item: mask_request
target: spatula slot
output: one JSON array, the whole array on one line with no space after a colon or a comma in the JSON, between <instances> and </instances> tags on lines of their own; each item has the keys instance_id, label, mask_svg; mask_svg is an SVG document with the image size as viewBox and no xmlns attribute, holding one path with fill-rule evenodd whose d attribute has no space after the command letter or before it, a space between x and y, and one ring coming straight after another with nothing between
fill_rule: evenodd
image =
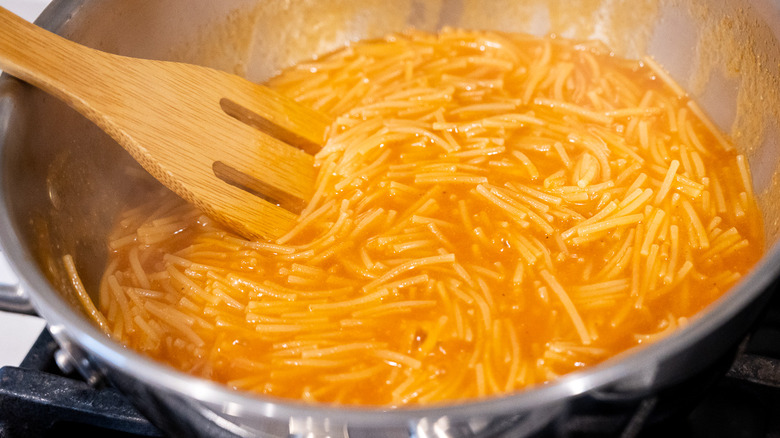
<instances>
[{"instance_id":1,"label":"spatula slot","mask_svg":"<svg viewBox=\"0 0 780 438\"><path fill-rule=\"evenodd\" d=\"M309 140L295 133L290 131L232 100L228 98L221 98L220 105L222 109L226 114L275 138L285 143L311 154L315 154L322 146Z\"/></svg>"},{"instance_id":2,"label":"spatula slot","mask_svg":"<svg viewBox=\"0 0 780 438\"><path fill-rule=\"evenodd\" d=\"M215 176L226 183L244 190L269 202L296 214L300 214L306 205L304 200L285 192L265 183L262 181L236 169L235 168L220 161L215 161L212 166Z\"/></svg>"}]
</instances>

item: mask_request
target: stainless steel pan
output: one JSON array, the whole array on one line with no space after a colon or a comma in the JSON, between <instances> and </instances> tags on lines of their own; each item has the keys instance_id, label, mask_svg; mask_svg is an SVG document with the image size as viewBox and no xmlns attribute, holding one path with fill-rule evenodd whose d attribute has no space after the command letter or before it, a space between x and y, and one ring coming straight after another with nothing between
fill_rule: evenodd
<instances>
[{"instance_id":1,"label":"stainless steel pan","mask_svg":"<svg viewBox=\"0 0 780 438\"><path fill-rule=\"evenodd\" d=\"M379 36L412 27L430 30L451 26L601 38L624 56L651 54L697 97L716 122L732 135L752 164L756 190L765 213L769 253L742 283L684 328L660 342L625 354L540 388L488 400L415 409L343 408L316 406L237 393L210 382L194 378L151 361L112 342L85 318L71 289L59 258L64 254L73 254L88 289L94 293L105 259L104 238L117 210L131 197L141 196L148 183L127 185L128 173L141 172L124 151L88 122L47 95L8 77L0 80L0 243L21 280L21 289L62 347L63 359L95 384L110 383L125 393L156 425L173 434L184 436L375 436L385 437L432 436L528 435L566 417L573 400L582 395L638 397L659 391L694 374L734 348L763 307L780 268L780 254L776 244L780 235L780 187L777 181L780 147L778 140L780 57L780 6L774 1L642 0L573 2L532 0L407 0L399 2L334 0L162 0L55 0L37 23L87 45L124 55L188 61L228 70L260 82L286 66L343 45L346 41Z\"/></svg>"}]
</instances>

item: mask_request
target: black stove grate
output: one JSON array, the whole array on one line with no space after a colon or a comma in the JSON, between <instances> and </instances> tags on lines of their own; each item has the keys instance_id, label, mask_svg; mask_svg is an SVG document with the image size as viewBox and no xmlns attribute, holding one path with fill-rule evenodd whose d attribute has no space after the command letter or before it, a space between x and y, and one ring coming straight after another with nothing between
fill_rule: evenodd
<instances>
[{"instance_id":1,"label":"black stove grate","mask_svg":"<svg viewBox=\"0 0 780 438\"><path fill-rule=\"evenodd\" d=\"M162 436L161 432L147 421L118 391L112 388L93 388L77 375L64 375L54 363L54 353L58 347L48 331L44 330L32 348L20 367L3 367L0 371L0 438L63 436L63 432L90 432L115 437L149 437Z\"/></svg>"}]
</instances>

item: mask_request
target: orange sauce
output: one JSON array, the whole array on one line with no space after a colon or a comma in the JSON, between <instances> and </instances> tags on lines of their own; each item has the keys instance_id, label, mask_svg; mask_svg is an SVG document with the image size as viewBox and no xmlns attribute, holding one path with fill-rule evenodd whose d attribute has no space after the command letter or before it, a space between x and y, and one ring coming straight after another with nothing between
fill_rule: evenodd
<instances>
[{"instance_id":1,"label":"orange sauce","mask_svg":"<svg viewBox=\"0 0 780 438\"><path fill-rule=\"evenodd\" d=\"M353 45L280 74L270 85L334 117L334 124L318 160L320 191L302 215L298 227L275 242L250 242L232 234L167 194L123 214L108 245L114 250L102 286L100 305L114 339L176 368L245 391L313 402L400 406L485 397L520 390L589 366L672 332L731 288L762 255L763 231L744 159L651 60L635 61L615 57L598 43L485 32L447 30L435 35L414 32Z\"/></svg>"}]
</instances>

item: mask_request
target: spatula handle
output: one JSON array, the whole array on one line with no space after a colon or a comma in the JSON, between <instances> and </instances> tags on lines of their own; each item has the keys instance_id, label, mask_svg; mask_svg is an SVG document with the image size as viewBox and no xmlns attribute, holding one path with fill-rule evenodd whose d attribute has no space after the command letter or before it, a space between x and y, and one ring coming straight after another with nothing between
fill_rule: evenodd
<instances>
[{"instance_id":1,"label":"spatula handle","mask_svg":"<svg viewBox=\"0 0 780 438\"><path fill-rule=\"evenodd\" d=\"M90 58L104 56L101 52L77 44L28 22L4 8L0 7L0 69L53 95L69 103L77 106L85 97L83 91L94 87L96 80L95 75L88 67Z\"/></svg>"}]
</instances>

